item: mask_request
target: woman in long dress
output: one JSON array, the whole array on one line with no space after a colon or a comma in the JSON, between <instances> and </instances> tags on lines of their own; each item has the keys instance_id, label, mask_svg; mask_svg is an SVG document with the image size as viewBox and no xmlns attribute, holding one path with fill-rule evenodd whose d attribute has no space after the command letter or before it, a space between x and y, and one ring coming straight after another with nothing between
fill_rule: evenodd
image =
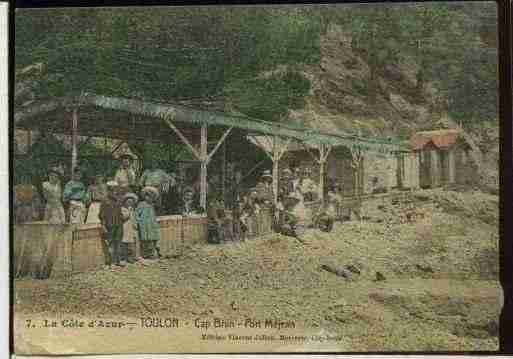
<instances>
[{"instance_id":1,"label":"woman in long dress","mask_svg":"<svg viewBox=\"0 0 513 359\"><path fill-rule=\"evenodd\" d=\"M107 187L104 176L99 173L95 178L95 183L89 186L88 191L90 195L91 204L88 209L86 223L100 223L99 215L101 202L107 197Z\"/></svg>"},{"instance_id":2,"label":"woman in long dress","mask_svg":"<svg viewBox=\"0 0 513 359\"><path fill-rule=\"evenodd\" d=\"M43 195L46 200L46 205L45 209L44 220L52 224L61 224L65 223L65 214L62 202L62 190L60 180L61 173L60 173L59 169L53 168L49 170L48 178L50 179L42 184L43 191Z\"/></svg>"}]
</instances>

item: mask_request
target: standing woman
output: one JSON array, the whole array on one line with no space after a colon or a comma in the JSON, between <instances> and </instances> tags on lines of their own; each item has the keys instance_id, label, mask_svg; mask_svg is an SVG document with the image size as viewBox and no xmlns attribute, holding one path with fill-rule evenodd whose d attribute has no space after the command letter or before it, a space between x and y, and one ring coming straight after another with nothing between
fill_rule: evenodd
<instances>
[{"instance_id":1,"label":"standing woman","mask_svg":"<svg viewBox=\"0 0 513 359\"><path fill-rule=\"evenodd\" d=\"M88 191L90 195L91 204L88 209L86 223L99 223L101 222L99 217L100 207L103 200L107 198L107 186L105 182L105 177L101 174L96 174L94 184L89 186Z\"/></svg>"},{"instance_id":2,"label":"standing woman","mask_svg":"<svg viewBox=\"0 0 513 359\"><path fill-rule=\"evenodd\" d=\"M63 197L64 201L69 202L69 219L70 223L75 224L80 224L85 222L86 210L86 203L88 202L89 196L86 188L84 184L81 180L82 176L82 172L79 168L75 168L72 178L64 187Z\"/></svg>"},{"instance_id":3,"label":"standing woman","mask_svg":"<svg viewBox=\"0 0 513 359\"><path fill-rule=\"evenodd\" d=\"M42 184L43 191L43 195L46 200L46 204L44 216L44 220L52 224L61 224L65 223L65 214L62 202L62 190L60 180L62 174L59 168L54 167L49 170L48 177L48 181Z\"/></svg>"}]
</instances>

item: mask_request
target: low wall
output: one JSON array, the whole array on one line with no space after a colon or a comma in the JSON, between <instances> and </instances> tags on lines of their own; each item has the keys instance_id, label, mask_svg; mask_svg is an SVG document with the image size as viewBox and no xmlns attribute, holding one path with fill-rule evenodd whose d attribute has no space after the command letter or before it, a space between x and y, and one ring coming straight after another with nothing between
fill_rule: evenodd
<instances>
[{"instance_id":1,"label":"low wall","mask_svg":"<svg viewBox=\"0 0 513 359\"><path fill-rule=\"evenodd\" d=\"M44 222L34 222L30 223L13 225L13 252L12 261L13 274L17 277L30 275L35 278L47 278L58 273L72 272L72 239L74 226L68 224L62 225L55 225Z\"/></svg>"},{"instance_id":2,"label":"low wall","mask_svg":"<svg viewBox=\"0 0 513 359\"><path fill-rule=\"evenodd\" d=\"M56 225L45 222L30 222L32 223L16 224L13 228L13 273L15 277L30 276L37 278L42 278L66 276L74 273L100 269L105 265L108 257L108 250L102 239L101 226L97 224L88 224L74 225L68 224ZM203 216L192 216L188 217L176 216L164 216L158 218L161 234L160 246L162 255L171 256L181 253L185 245L207 241L207 218Z\"/></svg>"},{"instance_id":3,"label":"low wall","mask_svg":"<svg viewBox=\"0 0 513 359\"><path fill-rule=\"evenodd\" d=\"M195 243L206 242L208 233L207 222L206 216L192 215L193 216L170 215L158 217L158 221L160 226L160 247L161 255L166 256L172 256L181 253L185 246L195 244Z\"/></svg>"},{"instance_id":4,"label":"low wall","mask_svg":"<svg viewBox=\"0 0 513 359\"><path fill-rule=\"evenodd\" d=\"M247 221L248 225L248 230L246 234L247 238L252 238L272 233L273 231L273 222L272 213L271 209L264 208L260 210L259 214L255 216L249 217Z\"/></svg>"}]
</instances>

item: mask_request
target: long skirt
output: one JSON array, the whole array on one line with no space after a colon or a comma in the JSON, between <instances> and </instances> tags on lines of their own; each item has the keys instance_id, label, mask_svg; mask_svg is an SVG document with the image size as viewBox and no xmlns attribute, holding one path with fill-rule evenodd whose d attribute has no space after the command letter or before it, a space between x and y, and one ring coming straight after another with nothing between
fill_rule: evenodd
<instances>
[{"instance_id":1,"label":"long skirt","mask_svg":"<svg viewBox=\"0 0 513 359\"><path fill-rule=\"evenodd\" d=\"M101 223L100 218L99 220L99 215L101 203L99 202L93 202L89 207L87 214L86 224L87 223Z\"/></svg>"},{"instance_id":2,"label":"long skirt","mask_svg":"<svg viewBox=\"0 0 513 359\"><path fill-rule=\"evenodd\" d=\"M48 203L46 206L45 211L44 220L50 223L51 224L64 224L65 222L65 212L63 207L62 204L58 203Z\"/></svg>"},{"instance_id":3,"label":"long skirt","mask_svg":"<svg viewBox=\"0 0 513 359\"><path fill-rule=\"evenodd\" d=\"M71 200L73 201L70 201L69 211L70 215L70 223L75 224L80 224L85 222L86 209L85 205L81 202Z\"/></svg>"}]
</instances>

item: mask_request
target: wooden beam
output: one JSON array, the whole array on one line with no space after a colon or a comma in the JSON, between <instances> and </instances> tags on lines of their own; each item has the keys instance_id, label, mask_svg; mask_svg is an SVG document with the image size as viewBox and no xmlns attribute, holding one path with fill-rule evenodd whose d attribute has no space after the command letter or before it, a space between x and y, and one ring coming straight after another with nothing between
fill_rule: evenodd
<instances>
[{"instance_id":1,"label":"wooden beam","mask_svg":"<svg viewBox=\"0 0 513 359\"><path fill-rule=\"evenodd\" d=\"M217 143L213 150L209 153L206 159L207 163L209 163L213 156L216 152L222 143L224 143L224 142L226 138L229 134L233 128L233 126L232 126L223 134L221 138Z\"/></svg>"},{"instance_id":2,"label":"wooden beam","mask_svg":"<svg viewBox=\"0 0 513 359\"><path fill-rule=\"evenodd\" d=\"M89 143L90 143L90 142L93 137L94 136L86 136L88 137L84 140L86 141L81 142L80 145L81 146L85 145Z\"/></svg>"},{"instance_id":3,"label":"wooden beam","mask_svg":"<svg viewBox=\"0 0 513 359\"><path fill-rule=\"evenodd\" d=\"M291 138L288 138L285 143L286 144L282 144L281 148L279 150L279 155L277 159L280 160L282 160L281 159L287 150L289 145L292 140Z\"/></svg>"},{"instance_id":4,"label":"wooden beam","mask_svg":"<svg viewBox=\"0 0 513 359\"><path fill-rule=\"evenodd\" d=\"M126 142L122 140L114 147L114 148L111 152L112 155Z\"/></svg>"},{"instance_id":5,"label":"wooden beam","mask_svg":"<svg viewBox=\"0 0 513 359\"><path fill-rule=\"evenodd\" d=\"M259 162L254 166L250 169L246 175L242 177L241 182L248 177L259 167L264 163L264 160L262 160Z\"/></svg>"},{"instance_id":6,"label":"wooden beam","mask_svg":"<svg viewBox=\"0 0 513 359\"><path fill-rule=\"evenodd\" d=\"M165 118L164 120L167 124L177 135L182 141L192 152L195 157L200 161L202 161L202 156L187 139L175 125L169 120ZM206 125L202 125L202 137L203 135L203 127Z\"/></svg>"},{"instance_id":7,"label":"wooden beam","mask_svg":"<svg viewBox=\"0 0 513 359\"><path fill-rule=\"evenodd\" d=\"M77 155L78 157L77 148L77 144L78 122L78 112L76 108L74 108L72 112L72 148L71 169L71 173L72 177L74 175L77 164Z\"/></svg>"},{"instance_id":8,"label":"wooden beam","mask_svg":"<svg viewBox=\"0 0 513 359\"><path fill-rule=\"evenodd\" d=\"M273 205L276 207L278 203L279 175L279 160L283 154L282 149L279 142L281 138L274 136L272 140L273 142L273 168L272 177L273 199ZM278 214L276 211L276 215Z\"/></svg>"},{"instance_id":9,"label":"wooden beam","mask_svg":"<svg viewBox=\"0 0 513 359\"><path fill-rule=\"evenodd\" d=\"M319 167L319 184L318 195L321 202L323 205L325 200L324 195L324 191L326 176L326 165L327 159L331 151L332 147L331 145L323 144L319 144L318 148L319 152L319 161L318 159Z\"/></svg>"},{"instance_id":10,"label":"wooden beam","mask_svg":"<svg viewBox=\"0 0 513 359\"><path fill-rule=\"evenodd\" d=\"M201 132L201 142L199 158L201 162L200 173L200 206L206 210L207 208L207 175L208 155L207 150L208 140L207 125L202 123Z\"/></svg>"}]
</instances>

